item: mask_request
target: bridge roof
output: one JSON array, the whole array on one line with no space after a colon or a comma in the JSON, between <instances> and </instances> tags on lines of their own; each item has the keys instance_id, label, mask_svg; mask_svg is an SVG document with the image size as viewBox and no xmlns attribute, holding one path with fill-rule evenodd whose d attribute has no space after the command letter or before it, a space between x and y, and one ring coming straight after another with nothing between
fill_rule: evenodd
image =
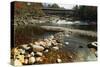
<instances>
[{"instance_id":1,"label":"bridge roof","mask_svg":"<svg viewBox=\"0 0 100 67\"><path fill-rule=\"evenodd\" d=\"M60 10L69 11L73 11L73 9L69 9L59 8L41 8L44 10Z\"/></svg>"}]
</instances>

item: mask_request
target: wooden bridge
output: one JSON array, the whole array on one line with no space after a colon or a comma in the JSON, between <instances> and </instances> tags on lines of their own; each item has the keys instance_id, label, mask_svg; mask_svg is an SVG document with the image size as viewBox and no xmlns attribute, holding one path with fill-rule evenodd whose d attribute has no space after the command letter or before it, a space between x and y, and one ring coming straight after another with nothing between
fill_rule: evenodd
<instances>
[{"instance_id":1,"label":"wooden bridge","mask_svg":"<svg viewBox=\"0 0 100 67\"><path fill-rule=\"evenodd\" d=\"M69 9L59 8L42 8L42 10L48 15L52 15L50 14L55 15L73 15L74 10L73 9Z\"/></svg>"}]
</instances>

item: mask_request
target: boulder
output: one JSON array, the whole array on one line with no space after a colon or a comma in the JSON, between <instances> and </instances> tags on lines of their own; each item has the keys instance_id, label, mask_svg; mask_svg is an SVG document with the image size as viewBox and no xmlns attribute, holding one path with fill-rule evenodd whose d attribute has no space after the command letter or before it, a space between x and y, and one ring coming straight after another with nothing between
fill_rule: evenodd
<instances>
[{"instance_id":1,"label":"boulder","mask_svg":"<svg viewBox=\"0 0 100 67\"><path fill-rule=\"evenodd\" d=\"M35 61L35 57L30 57L29 60L29 64L31 64L35 63L36 59Z\"/></svg>"},{"instance_id":2,"label":"boulder","mask_svg":"<svg viewBox=\"0 0 100 67\"><path fill-rule=\"evenodd\" d=\"M32 45L33 51L38 52L45 50L44 49L44 47L37 45Z\"/></svg>"}]
</instances>

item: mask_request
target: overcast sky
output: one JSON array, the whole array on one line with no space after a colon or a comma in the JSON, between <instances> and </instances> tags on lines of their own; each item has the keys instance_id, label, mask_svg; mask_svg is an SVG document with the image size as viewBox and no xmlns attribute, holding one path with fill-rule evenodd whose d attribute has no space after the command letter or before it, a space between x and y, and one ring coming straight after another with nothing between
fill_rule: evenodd
<instances>
[{"instance_id":1,"label":"overcast sky","mask_svg":"<svg viewBox=\"0 0 100 67\"><path fill-rule=\"evenodd\" d=\"M66 4L58 4L57 2L57 5L61 6L59 7L64 7L66 9L71 9L76 5ZM43 3L44 6L46 6L50 3Z\"/></svg>"}]
</instances>

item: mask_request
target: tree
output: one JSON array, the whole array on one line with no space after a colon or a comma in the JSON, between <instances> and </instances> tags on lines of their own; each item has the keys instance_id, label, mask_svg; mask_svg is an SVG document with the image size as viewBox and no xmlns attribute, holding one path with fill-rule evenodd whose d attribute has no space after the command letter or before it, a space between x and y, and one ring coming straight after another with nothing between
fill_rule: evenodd
<instances>
[{"instance_id":1,"label":"tree","mask_svg":"<svg viewBox=\"0 0 100 67\"><path fill-rule=\"evenodd\" d=\"M77 17L81 20L85 21L89 20L90 21L97 21L97 7L95 6L84 6L80 5L82 6L77 7L79 6L76 6L72 9L74 9L74 17L76 18Z\"/></svg>"}]
</instances>

